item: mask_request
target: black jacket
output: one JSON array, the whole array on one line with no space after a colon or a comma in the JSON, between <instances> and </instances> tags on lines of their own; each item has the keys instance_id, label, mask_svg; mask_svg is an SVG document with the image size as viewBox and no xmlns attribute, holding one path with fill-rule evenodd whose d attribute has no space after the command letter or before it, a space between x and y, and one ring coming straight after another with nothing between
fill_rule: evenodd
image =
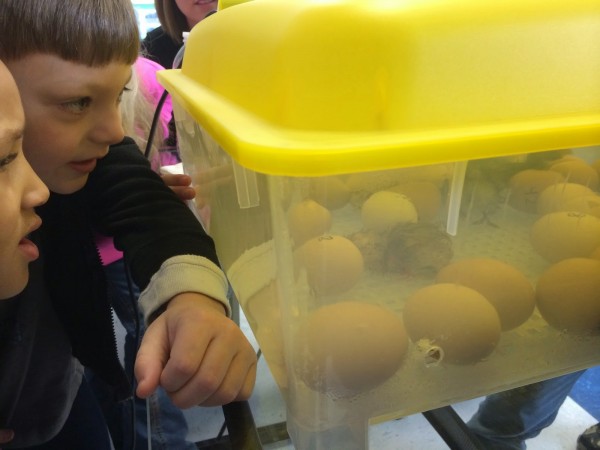
<instances>
[{"instance_id":1,"label":"black jacket","mask_svg":"<svg viewBox=\"0 0 600 450\"><path fill-rule=\"evenodd\" d=\"M143 290L164 261L174 256L188 254L203 256L218 264L214 244L187 206L165 185L160 177L154 173L134 142L127 138L124 142L111 148L108 155L98 162L84 189L72 195L52 195L48 203L41 208L43 239L41 250L47 260L46 277L51 299L70 336L75 356L85 365L91 368L109 384L124 387L126 379L117 355L110 307L106 293L106 284L92 230L114 237L115 247L124 251L125 260L137 285ZM118 398L126 394L120 389Z\"/></svg>"},{"instance_id":2,"label":"black jacket","mask_svg":"<svg viewBox=\"0 0 600 450\"><path fill-rule=\"evenodd\" d=\"M13 428L18 435L8 447L44 441L55 433L68 413L69 393L81 375L81 369L74 365L71 353L113 387L115 400L131 396L131 389L118 357L111 311L107 296L105 276L95 244L93 230L114 237L115 246L122 250L134 280L143 290L163 262L174 256L191 254L205 257L218 265L214 244L190 210L152 170L133 140L127 138L121 143L111 147L107 156L99 161L83 189L72 195L51 194L48 203L37 209L44 223L34 238L41 250L41 258L30 266L30 280L25 290L0 311L0 334L5 345L0 346L0 428Z\"/></svg>"},{"instance_id":3,"label":"black jacket","mask_svg":"<svg viewBox=\"0 0 600 450\"><path fill-rule=\"evenodd\" d=\"M182 45L172 39L169 35L164 32L163 28L159 26L147 33L146 37L142 40L142 55L158 63L166 69L170 69L173 68L173 62L176 55Z\"/></svg>"}]
</instances>

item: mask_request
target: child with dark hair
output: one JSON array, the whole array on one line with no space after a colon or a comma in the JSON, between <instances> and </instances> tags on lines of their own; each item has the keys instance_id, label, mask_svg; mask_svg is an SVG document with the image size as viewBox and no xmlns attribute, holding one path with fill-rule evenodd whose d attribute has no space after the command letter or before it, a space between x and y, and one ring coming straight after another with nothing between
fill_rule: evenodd
<instances>
[{"instance_id":1,"label":"child with dark hair","mask_svg":"<svg viewBox=\"0 0 600 450\"><path fill-rule=\"evenodd\" d=\"M23 138L23 151L37 174L51 190L49 202L38 210L45 223L38 238L43 262L22 296L40 312L26 324L33 338L22 352L0 355L0 428L14 430L14 439L6 448L106 449L105 441L81 427L82 422L100 433L107 428L99 425L80 364L90 368L112 388L115 399L124 399L132 393L117 355L104 274L94 242L94 231L114 237L115 246L124 252L125 262L141 292L139 303L148 326L135 361L138 396L145 398L161 385L177 407L212 406L249 397L254 383L257 362L253 349L237 325L228 318L227 281L219 266L213 242L191 212L153 171L133 140L124 137L119 104L131 76L132 65L138 57L139 36L132 5L129 0L3 0L0 4L0 54L19 87L27 123ZM59 320L50 320L54 310Z\"/></svg>"}]
</instances>

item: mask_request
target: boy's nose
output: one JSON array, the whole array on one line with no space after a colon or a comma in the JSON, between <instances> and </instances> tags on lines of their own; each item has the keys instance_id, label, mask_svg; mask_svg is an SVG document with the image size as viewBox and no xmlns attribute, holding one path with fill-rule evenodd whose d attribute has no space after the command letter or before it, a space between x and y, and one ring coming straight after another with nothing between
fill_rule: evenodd
<instances>
[{"instance_id":1,"label":"boy's nose","mask_svg":"<svg viewBox=\"0 0 600 450\"><path fill-rule=\"evenodd\" d=\"M104 120L99 121L96 131L96 139L104 144L108 144L109 145L118 143L122 141L125 135L120 110L117 108L107 113L103 119Z\"/></svg>"}]
</instances>

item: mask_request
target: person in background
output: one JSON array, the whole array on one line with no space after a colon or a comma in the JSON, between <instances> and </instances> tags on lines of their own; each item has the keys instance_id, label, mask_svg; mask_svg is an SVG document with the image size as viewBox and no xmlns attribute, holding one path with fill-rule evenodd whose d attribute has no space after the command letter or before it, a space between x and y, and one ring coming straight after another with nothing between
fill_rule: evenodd
<instances>
[{"instance_id":1,"label":"person in background","mask_svg":"<svg viewBox=\"0 0 600 450\"><path fill-rule=\"evenodd\" d=\"M136 394L145 399L162 385L175 405L183 409L194 405L213 406L250 397L256 374L256 354L238 326L228 318L227 280L219 266L214 245L192 213L152 170L136 144L124 136L119 105L139 51L139 34L130 0L3 0L0 4L0 54L19 87L27 124L23 138L23 150L33 169L52 192L47 203L37 210L44 221L39 238L42 262L20 297L31 301L27 323L33 330L26 352L3 353L0 368L0 428L15 431L8 448L65 449L110 449L110 439L105 439L106 427L98 406L83 375L82 365L90 368L113 389L114 399L125 399L132 391L117 355L105 279L93 238L93 231L114 237L135 283L142 289L139 301L148 327L135 360Z\"/></svg>"},{"instance_id":2,"label":"person in background","mask_svg":"<svg viewBox=\"0 0 600 450\"><path fill-rule=\"evenodd\" d=\"M217 10L218 0L155 0L155 8L161 25L148 33L142 42L142 55L168 69L173 68L176 57L184 42L183 33L188 32L198 23ZM165 142L165 146L173 149L177 148L176 128L172 114L168 126Z\"/></svg>"},{"instance_id":3,"label":"person in background","mask_svg":"<svg viewBox=\"0 0 600 450\"><path fill-rule=\"evenodd\" d=\"M526 440L534 438L554 422L562 405L575 384L585 371L578 371L569 374L517 388L487 396L479 406L477 411L467 423L469 428L485 446L488 450L526 450ZM600 425L597 424L585 430L577 439L577 450L589 450L600 449Z\"/></svg>"},{"instance_id":4,"label":"person in background","mask_svg":"<svg viewBox=\"0 0 600 450\"><path fill-rule=\"evenodd\" d=\"M188 32L197 24L217 9L218 0L155 0L155 8L161 25L148 33L142 43L142 54L166 68L172 68L174 59L183 43L183 32Z\"/></svg>"}]
</instances>

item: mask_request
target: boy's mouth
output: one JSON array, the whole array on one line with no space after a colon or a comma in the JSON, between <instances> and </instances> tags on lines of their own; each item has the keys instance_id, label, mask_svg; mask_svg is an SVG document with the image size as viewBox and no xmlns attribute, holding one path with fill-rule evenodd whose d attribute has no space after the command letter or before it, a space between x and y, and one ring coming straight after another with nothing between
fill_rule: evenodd
<instances>
[{"instance_id":1,"label":"boy's mouth","mask_svg":"<svg viewBox=\"0 0 600 450\"><path fill-rule=\"evenodd\" d=\"M96 158L80 161L74 161L68 164L71 168L78 172L83 173L89 173L93 171L96 166L97 160Z\"/></svg>"}]
</instances>

